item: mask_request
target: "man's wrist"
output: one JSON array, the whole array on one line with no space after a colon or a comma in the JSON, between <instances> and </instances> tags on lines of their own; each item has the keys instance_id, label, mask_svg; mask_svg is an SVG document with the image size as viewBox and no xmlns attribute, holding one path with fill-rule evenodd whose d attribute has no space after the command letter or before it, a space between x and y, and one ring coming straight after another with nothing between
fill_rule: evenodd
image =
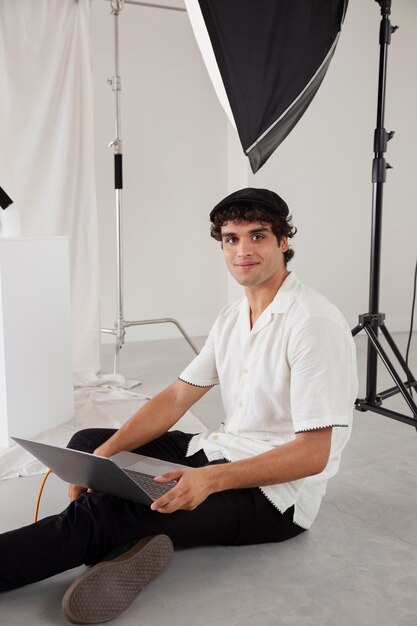
<instances>
[{"instance_id":1,"label":"man's wrist","mask_svg":"<svg viewBox=\"0 0 417 626\"><path fill-rule=\"evenodd\" d=\"M94 451L94 455L105 457L109 457L117 453L115 446L110 444L109 442L106 442L101 445Z\"/></svg>"},{"instance_id":2,"label":"man's wrist","mask_svg":"<svg viewBox=\"0 0 417 626\"><path fill-rule=\"evenodd\" d=\"M202 468L206 474L208 486L210 493L214 493L223 491L228 489L226 479L226 474L225 470L228 463L222 463L218 464L208 465Z\"/></svg>"}]
</instances>

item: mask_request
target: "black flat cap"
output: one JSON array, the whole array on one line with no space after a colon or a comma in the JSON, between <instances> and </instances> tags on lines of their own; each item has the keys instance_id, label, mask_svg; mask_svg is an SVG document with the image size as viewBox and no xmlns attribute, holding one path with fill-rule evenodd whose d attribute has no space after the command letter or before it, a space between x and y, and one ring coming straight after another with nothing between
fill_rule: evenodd
<instances>
[{"instance_id":1,"label":"black flat cap","mask_svg":"<svg viewBox=\"0 0 417 626\"><path fill-rule=\"evenodd\" d=\"M266 189L250 188L245 188L235 192L226 197L213 208L210 213L210 219L212 222L217 211L235 204L255 204L268 210L284 217L288 217L289 211L288 206L284 200L274 192Z\"/></svg>"}]
</instances>

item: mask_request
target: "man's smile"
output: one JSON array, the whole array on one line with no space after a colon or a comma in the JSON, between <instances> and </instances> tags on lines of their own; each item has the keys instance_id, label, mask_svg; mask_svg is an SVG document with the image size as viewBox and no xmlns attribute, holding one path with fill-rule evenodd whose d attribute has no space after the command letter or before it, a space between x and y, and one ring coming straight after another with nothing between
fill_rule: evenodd
<instances>
[{"instance_id":1,"label":"man's smile","mask_svg":"<svg viewBox=\"0 0 417 626\"><path fill-rule=\"evenodd\" d=\"M240 263L234 263L235 267L239 267L241 269L245 270L250 269L255 266L259 264L259 262L244 262Z\"/></svg>"}]
</instances>

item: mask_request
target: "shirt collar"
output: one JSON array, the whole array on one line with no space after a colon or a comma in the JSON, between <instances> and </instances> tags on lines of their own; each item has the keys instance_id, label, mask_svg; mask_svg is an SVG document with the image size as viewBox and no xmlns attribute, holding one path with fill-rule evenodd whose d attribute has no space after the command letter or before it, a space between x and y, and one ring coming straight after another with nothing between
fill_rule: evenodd
<instances>
[{"instance_id":1,"label":"shirt collar","mask_svg":"<svg viewBox=\"0 0 417 626\"><path fill-rule=\"evenodd\" d=\"M274 299L268 307L272 313L285 313L291 306L297 297L301 287L301 284L298 278L294 272L291 271L280 287Z\"/></svg>"}]
</instances>

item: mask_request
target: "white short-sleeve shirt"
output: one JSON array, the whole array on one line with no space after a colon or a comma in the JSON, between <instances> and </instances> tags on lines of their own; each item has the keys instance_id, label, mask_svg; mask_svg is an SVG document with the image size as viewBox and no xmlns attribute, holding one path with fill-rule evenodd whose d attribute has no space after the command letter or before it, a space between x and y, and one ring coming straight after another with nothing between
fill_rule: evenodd
<instances>
[{"instance_id":1,"label":"white short-sleeve shirt","mask_svg":"<svg viewBox=\"0 0 417 626\"><path fill-rule=\"evenodd\" d=\"M296 433L333 426L330 458L326 468L320 474L282 484L260 487L265 496L282 512L295 505L294 522L305 528L310 527L316 516L328 481L338 470L342 451L350 436L353 407L357 392L357 379L355 347L348 324L336 307L318 293L302 284L294 273L289 273L274 299L250 329L249 306L247 299L225 307L214 324L202 351L181 374L179 378L192 385L205 386L220 384L226 418L218 430L194 436L190 443L187 456L203 449L210 461L222 458L232 461L244 459L270 450L294 439Z\"/></svg>"}]
</instances>

